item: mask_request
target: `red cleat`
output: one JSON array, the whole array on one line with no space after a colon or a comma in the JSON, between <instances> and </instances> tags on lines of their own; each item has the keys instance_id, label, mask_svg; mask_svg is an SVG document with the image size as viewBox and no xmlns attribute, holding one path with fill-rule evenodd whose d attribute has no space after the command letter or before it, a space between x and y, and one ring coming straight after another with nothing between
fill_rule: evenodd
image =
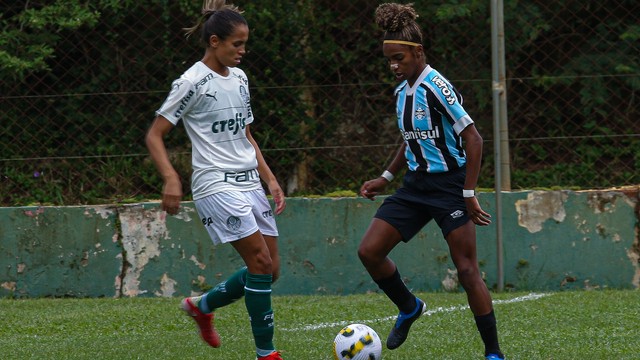
<instances>
[{"instance_id":1,"label":"red cleat","mask_svg":"<svg viewBox=\"0 0 640 360\"><path fill-rule=\"evenodd\" d=\"M205 314L192 302L191 298L186 298L182 300L181 309L194 319L198 326L201 337L206 343L215 348L220 347L221 343L219 335L213 325L213 313ZM270 359L279 359L277 358L267 358Z\"/></svg>"},{"instance_id":2,"label":"red cleat","mask_svg":"<svg viewBox=\"0 0 640 360\"><path fill-rule=\"evenodd\" d=\"M255 360L283 360L280 353L281 352L275 351L269 355L263 357L259 357Z\"/></svg>"}]
</instances>

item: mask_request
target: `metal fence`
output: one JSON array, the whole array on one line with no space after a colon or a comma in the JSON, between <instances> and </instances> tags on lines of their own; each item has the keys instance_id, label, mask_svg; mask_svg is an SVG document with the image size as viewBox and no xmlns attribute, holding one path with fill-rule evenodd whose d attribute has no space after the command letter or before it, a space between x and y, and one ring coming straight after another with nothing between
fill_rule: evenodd
<instances>
[{"instance_id":1,"label":"metal fence","mask_svg":"<svg viewBox=\"0 0 640 360\"><path fill-rule=\"evenodd\" d=\"M169 89L171 81L202 56L202 49L184 38L181 28L192 25L200 6L200 1L156 1L115 6L111 0L91 3L85 24L75 27L45 17L42 6L55 1L2 3L0 18L4 29L0 46L0 63L3 67L0 100L0 181L0 205L112 203L158 198L162 184L144 147L144 134ZM256 122L252 130L274 172L289 195L357 191L362 181L378 175L393 156L400 139L395 127L392 89L394 85L381 54L380 33L373 24L373 13L380 1L276 1L268 2L235 1L242 8L252 30L248 53L242 65L249 76ZM511 185L513 189L545 187L598 188L640 184L640 135L638 95L640 84L640 6L637 1L504 1ZM425 44L429 63L449 78L464 95L464 104L486 141L480 187L493 188L493 157L491 89L491 22L488 2L455 2L415 1L428 40ZM190 147L182 126L177 126L168 139L172 160L183 178L187 194L190 171ZM38 53L38 46L52 49ZM40 26L34 19L46 19Z\"/></svg>"}]
</instances>

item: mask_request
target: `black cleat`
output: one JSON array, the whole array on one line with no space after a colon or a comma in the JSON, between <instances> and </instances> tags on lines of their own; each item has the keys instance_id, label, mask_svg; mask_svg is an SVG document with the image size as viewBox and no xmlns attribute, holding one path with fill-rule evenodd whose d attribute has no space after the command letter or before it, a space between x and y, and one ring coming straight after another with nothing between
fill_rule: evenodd
<instances>
[{"instance_id":1,"label":"black cleat","mask_svg":"<svg viewBox=\"0 0 640 360\"><path fill-rule=\"evenodd\" d=\"M409 314L399 313L395 324L388 336L386 344L387 348L391 350L396 349L404 343L408 335L411 325L426 311L426 306L424 302L418 298L416 298L416 307L413 312Z\"/></svg>"}]
</instances>

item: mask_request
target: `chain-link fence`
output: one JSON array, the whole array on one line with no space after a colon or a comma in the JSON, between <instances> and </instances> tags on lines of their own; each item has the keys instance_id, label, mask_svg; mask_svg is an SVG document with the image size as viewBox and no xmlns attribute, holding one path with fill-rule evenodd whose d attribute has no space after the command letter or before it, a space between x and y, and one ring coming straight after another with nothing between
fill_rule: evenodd
<instances>
[{"instance_id":1,"label":"chain-link fence","mask_svg":"<svg viewBox=\"0 0 640 360\"><path fill-rule=\"evenodd\" d=\"M200 1L54 1L0 1L0 71L1 205L110 203L158 198L162 183L144 147L144 135L173 80L204 54L194 39L185 40L182 29L195 23L201 6ZM395 152L400 138L395 126L392 90L395 84L381 54L380 31L374 25L373 14L380 1L359 0L319 1L302 0L238 1L251 28L248 51L241 66L249 76L255 120L251 130L288 195L357 191L362 181L380 174ZM637 1L510 1L504 4L511 178L512 188L562 187L600 188L640 183L640 135L638 93L640 86L640 6ZM429 63L449 78L464 95L464 104L486 142L480 187L493 188L491 25L489 1L415 1L428 40L425 44ZM188 193L190 169L190 145L181 124L169 136L168 147Z\"/></svg>"}]
</instances>

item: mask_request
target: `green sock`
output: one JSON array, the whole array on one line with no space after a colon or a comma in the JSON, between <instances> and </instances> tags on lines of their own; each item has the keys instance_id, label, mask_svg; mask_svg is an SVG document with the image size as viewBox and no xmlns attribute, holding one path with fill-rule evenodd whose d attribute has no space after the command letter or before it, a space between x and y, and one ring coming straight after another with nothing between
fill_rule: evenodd
<instances>
[{"instance_id":1,"label":"green sock","mask_svg":"<svg viewBox=\"0 0 640 360\"><path fill-rule=\"evenodd\" d=\"M223 282L220 283L202 297L203 301L199 301L198 306L201 311L208 314L218 308L231 304L241 298L244 294L244 289L246 281L247 272L247 268L243 267Z\"/></svg>"},{"instance_id":2,"label":"green sock","mask_svg":"<svg viewBox=\"0 0 640 360\"><path fill-rule=\"evenodd\" d=\"M271 302L271 291L272 275L268 274L254 274L248 273L246 278L245 295L245 304L250 317L251 325L258 356L264 356L269 354L275 350L273 343L274 329L274 323L273 312Z\"/></svg>"}]
</instances>

